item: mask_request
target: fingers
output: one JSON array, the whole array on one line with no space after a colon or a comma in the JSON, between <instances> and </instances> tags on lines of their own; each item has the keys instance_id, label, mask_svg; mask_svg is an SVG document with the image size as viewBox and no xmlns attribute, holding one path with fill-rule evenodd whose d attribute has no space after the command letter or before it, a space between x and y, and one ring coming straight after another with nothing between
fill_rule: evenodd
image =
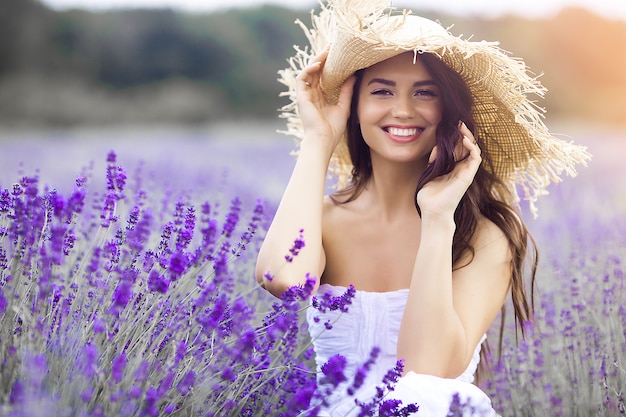
<instances>
[{"instance_id":1,"label":"fingers","mask_svg":"<svg viewBox=\"0 0 626 417\"><path fill-rule=\"evenodd\" d=\"M462 136L462 140L457 144L457 148L455 150L455 154L464 155L460 160L464 159L471 156L476 157L480 157L481 150L478 144L477 140L469 129L464 122L460 121L459 124L459 131Z\"/></svg>"},{"instance_id":2,"label":"fingers","mask_svg":"<svg viewBox=\"0 0 626 417\"><path fill-rule=\"evenodd\" d=\"M476 139L473 134L465 124L464 122L460 121L459 124L459 130L461 134L463 137L467 137L473 145L478 146L477 140Z\"/></svg>"},{"instance_id":3,"label":"fingers","mask_svg":"<svg viewBox=\"0 0 626 417\"><path fill-rule=\"evenodd\" d=\"M466 136L464 136L463 139L463 146L467 149L468 153L466 157L471 157L480 158L481 152L481 150L477 143L477 141Z\"/></svg>"},{"instance_id":4,"label":"fingers","mask_svg":"<svg viewBox=\"0 0 626 417\"><path fill-rule=\"evenodd\" d=\"M301 88L317 88L319 84L320 77L323 64L326 60L329 51L329 47L324 49L324 50L314 57L310 64L305 67L296 78L298 82L298 86Z\"/></svg>"},{"instance_id":5,"label":"fingers","mask_svg":"<svg viewBox=\"0 0 626 417\"><path fill-rule=\"evenodd\" d=\"M322 62L318 61L315 61L309 65L302 70L300 74L296 77L297 83L297 87L304 88L316 88L319 83L319 73L321 72L321 68Z\"/></svg>"}]
</instances>

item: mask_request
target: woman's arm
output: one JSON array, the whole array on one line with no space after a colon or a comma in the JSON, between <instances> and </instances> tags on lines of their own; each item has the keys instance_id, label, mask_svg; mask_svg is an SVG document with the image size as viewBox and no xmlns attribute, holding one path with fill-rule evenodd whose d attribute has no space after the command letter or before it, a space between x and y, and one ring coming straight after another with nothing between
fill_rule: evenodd
<instances>
[{"instance_id":1,"label":"woman's arm","mask_svg":"<svg viewBox=\"0 0 626 417\"><path fill-rule=\"evenodd\" d=\"M422 211L420 247L416 256L411 284L398 339L398 357L405 359L405 372L411 371L452 378L458 377L467 367L477 345L502 306L510 284L510 255L506 238L497 226L485 219L479 220L472 242L475 252L469 264L452 272L452 241L455 230L454 211L461 197L471 183L481 161L480 151L471 139L471 132L463 125L460 131L465 137L458 152L469 153L467 158L459 162L450 174L440 177L425 185L418 195L418 202Z\"/></svg>"},{"instance_id":2,"label":"woman's arm","mask_svg":"<svg viewBox=\"0 0 626 417\"><path fill-rule=\"evenodd\" d=\"M511 266L508 242L502 231L489 220L480 219L473 243L475 250L471 263L452 272L451 244L454 227L435 221L426 220L422 222L421 246L416 257L412 280L398 340L398 358L405 358L405 370L451 378L456 378L467 368L476 347L500 310L510 286ZM470 260L468 255L462 262Z\"/></svg>"},{"instance_id":3,"label":"woman's arm","mask_svg":"<svg viewBox=\"0 0 626 417\"><path fill-rule=\"evenodd\" d=\"M321 141L307 140L302 142L299 155L291 177L257 257L256 272L257 281L275 296L280 297L285 290L292 286L304 283L307 273L319 277L324 268L325 260L322 245L322 210L326 173L331 152ZM292 262L288 263L285 258L298 235L302 229L305 246ZM267 272L273 276L270 281L267 277Z\"/></svg>"},{"instance_id":4,"label":"woman's arm","mask_svg":"<svg viewBox=\"0 0 626 417\"><path fill-rule=\"evenodd\" d=\"M320 74L328 52L328 48L314 59L313 63L307 67L298 75L296 88L298 109L303 123L304 135L294 170L282 198L274 218L262 245L257 259L256 272L257 281L273 294L279 296L290 287L305 282L307 273L319 278L325 266L325 257L322 245L322 214L325 184L329 162L333 152L344 133L349 112L353 80L346 82L342 89L339 101L336 105L329 105L324 98L319 83ZM298 235L302 229L305 246L291 264L286 262L285 258ZM271 280L266 277L268 273L273 276Z\"/></svg>"}]
</instances>

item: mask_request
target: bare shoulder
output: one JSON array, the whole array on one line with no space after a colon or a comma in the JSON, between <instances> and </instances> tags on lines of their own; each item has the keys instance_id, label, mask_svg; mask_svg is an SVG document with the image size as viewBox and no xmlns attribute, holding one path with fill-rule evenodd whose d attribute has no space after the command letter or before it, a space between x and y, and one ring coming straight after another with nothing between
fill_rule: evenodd
<instances>
[{"instance_id":1,"label":"bare shoulder","mask_svg":"<svg viewBox=\"0 0 626 417\"><path fill-rule=\"evenodd\" d=\"M338 201L331 195L327 195L324 197L323 208L325 213L330 210L332 210L336 208L341 202L342 201Z\"/></svg>"},{"instance_id":2,"label":"bare shoulder","mask_svg":"<svg viewBox=\"0 0 626 417\"><path fill-rule=\"evenodd\" d=\"M488 258L495 262L507 262L511 260L511 255L509 245L509 240L504 231L492 221L482 216L478 221L476 229L471 243L474 250L474 256L481 258L487 255Z\"/></svg>"},{"instance_id":3,"label":"bare shoulder","mask_svg":"<svg viewBox=\"0 0 626 417\"><path fill-rule=\"evenodd\" d=\"M328 244L336 239L347 238L349 233L354 229L350 225L354 223L356 214L352 203L345 203L341 200L337 200L334 196L325 196L323 205L322 220L322 234L323 240Z\"/></svg>"},{"instance_id":4,"label":"bare shoulder","mask_svg":"<svg viewBox=\"0 0 626 417\"><path fill-rule=\"evenodd\" d=\"M341 216L342 208L343 208L341 202L336 200L331 196L324 196L323 209L323 215L322 219L324 224L336 222L339 220L337 217Z\"/></svg>"},{"instance_id":5,"label":"bare shoulder","mask_svg":"<svg viewBox=\"0 0 626 417\"><path fill-rule=\"evenodd\" d=\"M350 202L347 202L347 197L340 194L338 195L328 195L324 197L323 210L323 224L331 226L340 224L344 224L354 218L356 214L354 210L355 206L354 201Z\"/></svg>"}]
</instances>

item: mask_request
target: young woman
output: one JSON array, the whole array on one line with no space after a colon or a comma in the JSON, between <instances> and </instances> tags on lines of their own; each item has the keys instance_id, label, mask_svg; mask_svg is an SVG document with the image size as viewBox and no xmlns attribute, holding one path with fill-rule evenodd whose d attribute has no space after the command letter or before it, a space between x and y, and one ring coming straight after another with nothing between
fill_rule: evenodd
<instances>
[{"instance_id":1,"label":"young woman","mask_svg":"<svg viewBox=\"0 0 626 417\"><path fill-rule=\"evenodd\" d=\"M317 278L315 290L340 295L352 284L357 293L347 313L328 312L320 321L307 316L319 367L337 352L348 358L348 373L367 360L373 346L382 351L357 397L365 400L399 358L404 361L404 375L388 397L419 405L419 416L446 416L454 400L466 404L465 415L496 415L487 396L472 383L487 330L510 292L518 324L533 317L522 276L530 236L516 208L515 185L522 186L531 203L564 168L571 173L573 165L589 157L583 149L551 137L526 94L544 91L526 72L523 64L503 54L494 44L457 39L434 22L404 12L396 15L380 1L335 1L323 6L308 34L315 57L300 49L281 80L289 86L293 104L285 108L290 133L301 139L296 166L258 256L257 278L266 289L278 297L290 286L303 284L307 273ZM331 405L318 415L343 416L359 414L353 400L340 388L327 401ZM306 245L292 263L285 264L284 256L301 229ZM327 171L337 174L340 190L325 197ZM332 320L334 329L325 332L324 322Z\"/></svg>"}]
</instances>

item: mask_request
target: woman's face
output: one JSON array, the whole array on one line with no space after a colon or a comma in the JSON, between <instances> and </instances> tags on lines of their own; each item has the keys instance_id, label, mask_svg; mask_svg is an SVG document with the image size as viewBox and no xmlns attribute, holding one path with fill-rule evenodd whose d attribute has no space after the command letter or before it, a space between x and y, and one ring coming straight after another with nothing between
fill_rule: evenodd
<instances>
[{"instance_id":1,"label":"woman's face","mask_svg":"<svg viewBox=\"0 0 626 417\"><path fill-rule=\"evenodd\" d=\"M378 158L398 162L426 161L434 145L437 126L441 119L442 107L439 88L418 57L415 62L413 52L407 52L374 65L365 70L359 89L359 99L357 109L357 115L363 137L370 150L372 161Z\"/></svg>"}]
</instances>

